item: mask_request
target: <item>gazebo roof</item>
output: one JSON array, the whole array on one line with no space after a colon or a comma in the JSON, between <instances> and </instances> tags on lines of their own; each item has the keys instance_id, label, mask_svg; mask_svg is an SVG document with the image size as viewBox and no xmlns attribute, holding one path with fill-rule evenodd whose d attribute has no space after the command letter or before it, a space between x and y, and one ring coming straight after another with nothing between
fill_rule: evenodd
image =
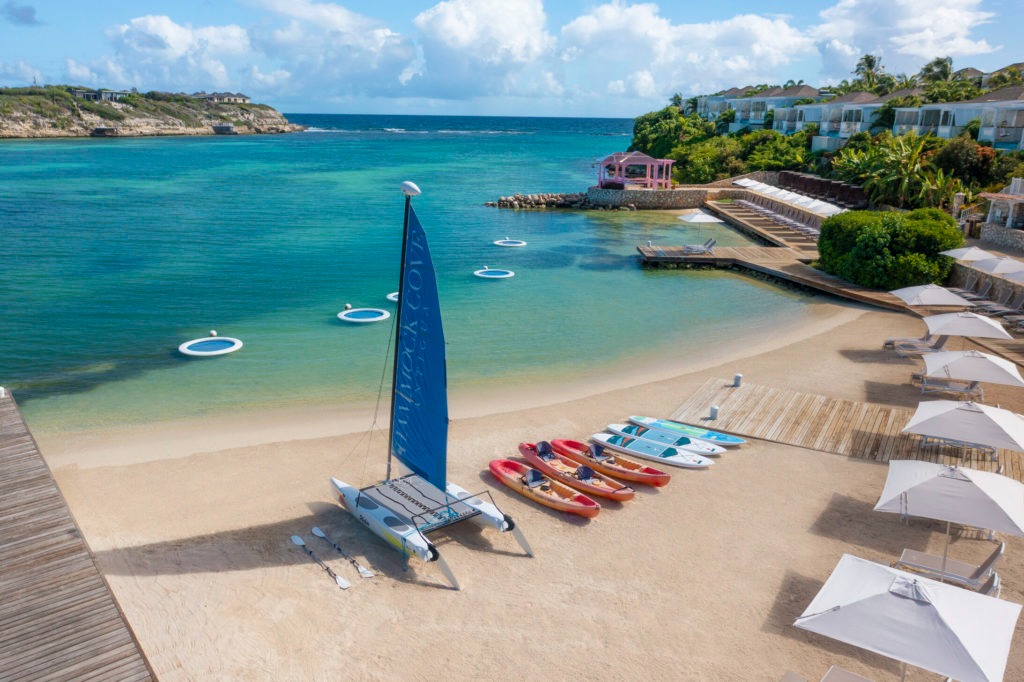
<instances>
[{"instance_id":1,"label":"gazebo roof","mask_svg":"<svg viewBox=\"0 0 1024 682\"><path fill-rule=\"evenodd\" d=\"M606 157L599 162L602 164L614 163L625 164L629 163L646 165L656 163L660 161L648 155L638 151L630 152L616 152Z\"/></svg>"}]
</instances>

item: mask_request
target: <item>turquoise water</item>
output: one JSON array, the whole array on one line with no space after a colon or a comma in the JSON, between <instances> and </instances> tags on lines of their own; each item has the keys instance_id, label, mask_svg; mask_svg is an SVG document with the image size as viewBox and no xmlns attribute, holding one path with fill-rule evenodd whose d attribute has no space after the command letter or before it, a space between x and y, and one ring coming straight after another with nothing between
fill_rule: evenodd
<instances>
[{"instance_id":1,"label":"turquoise water","mask_svg":"<svg viewBox=\"0 0 1024 682\"><path fill-rule=\"evenodd\" d=\"M806 298L726 272L643 271L636 260L636 244L701 242L713 235L722 246L748 243L742 235L723 226L688 226L669 214L636 212L511 211L485 207L484 202L515 192L580 192L595 180L594 160L629 146L631 120L291 115L290 120L312 126L309 132L279 136L11 141L0 143L0 214L2 218L0 385L11 387L35 429L74 429L256 409L373 400L381 387L393 321L358 325L337 320L345 304L395 310L385 296L396 289L403 202L400 181L413 179L424 191L414 205L432 243L448 344L449 384L458 389L572 378L643 355L692 355L720 342L803 319L808 313ZM244 340L244 349L222 357L190 359L177 353L178 344L211 331ZM514 270L515 278L487 281L472 275L484 266ZM498 248L492 241L508 237L529 242L525 248Z\"/></svg>"}]
</instances>

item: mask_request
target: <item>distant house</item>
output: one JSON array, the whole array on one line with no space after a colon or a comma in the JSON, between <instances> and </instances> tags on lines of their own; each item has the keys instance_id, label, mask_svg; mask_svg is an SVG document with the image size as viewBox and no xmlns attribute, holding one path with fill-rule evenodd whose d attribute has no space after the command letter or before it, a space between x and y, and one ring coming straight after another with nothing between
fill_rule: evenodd
<instances>
[{"instance_id":1,"label":"distant house","mask_svg":"<svg viewBox=\"0 0 1024 682\"><path fill-rule=\"evenodd\" d=\"M757 129L763 127L768 112L791 107L797 101L803 99L821 99L818 89L805 85L796 85L788 88L773 87L749 96L731 98L726 101L730 107L736 110L735 121L729 125L729 132L736 132L747 127Z\"/></svg>"},{"instance_id":2,"label":"distant house","mask_svg":"<svg viewBox=\"0 0 1024 682\"><path fill-rule=\"evenodd\" d=\"M96 90L77 88L71 88L70 93L75 97L89 101L97 102L102 101L119 102L132 93L129 91L116 91L104 89Z\"/></svg>"},{"instance_id":3,"label":"distant house","mask_svg":"<svg viewBox=\"0 0 1024 682\"><path fill-rule=\"evenodd\" d=\"M241 93L220 92L210 93L200 92L192 95L193 98L213 103L249 104L251 101L249 97Z\"/></svg>"}]
</instances>

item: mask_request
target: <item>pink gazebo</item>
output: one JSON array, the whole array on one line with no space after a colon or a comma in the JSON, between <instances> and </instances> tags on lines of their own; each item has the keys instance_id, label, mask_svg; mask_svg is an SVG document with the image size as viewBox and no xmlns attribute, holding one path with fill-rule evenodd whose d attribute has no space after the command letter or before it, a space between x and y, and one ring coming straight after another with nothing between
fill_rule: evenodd
<instances>
[{"instance_id":1,"label":"pink gazebo","mask_svg":"<svg viewBox=\"0 0 1024 682\"><path fill-rule=\"evenodd\" d=\"M602 188L615 188L620 189L641 187L648 189L671 189L671 173L674 160L668 159L655 159L641 152L616 152L599 161L598 186Z\"/></svg>"}]
</instances>

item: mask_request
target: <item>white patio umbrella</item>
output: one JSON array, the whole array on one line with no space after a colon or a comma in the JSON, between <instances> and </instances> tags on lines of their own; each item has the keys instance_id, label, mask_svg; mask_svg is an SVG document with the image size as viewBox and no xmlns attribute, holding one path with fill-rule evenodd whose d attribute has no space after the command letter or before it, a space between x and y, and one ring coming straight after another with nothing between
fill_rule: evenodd
<instances>
[{"instance_id":1,"label":"white patio umbrella","mask_svg":"<svg viewBox=\"0 0 1024 682\"><path fill-rule=\"evenodd\" d=\"M1004 275L1005 279L1011 280L1019 282L1024 282L1024 270L1019 270L1014 272L1008 273Z\"/></svg>"},{"instance_id":2,"label":"white patio umbrella","mask_svg":"<svg viewBox=\"0 0 1024 682\"><path fill-rule=\"evenodd\" d=\"M908 664L965 682L1002 681L1016 622L1020 613L1021 605L983 595L844 554L822 588L794 623L796 627L820 634L901 661L904 675Z\"/></svg>"},{"instance_id":3,"label":"white patio umbrella","mask_svg":"<svg viewBox=\"0 0 1024 682\"><path fill-rule=\"evenodd\" d=\"M1024 262L1018 260L1010 257L994 257L986 259L977 260L972 263L971 267L981 271L993 274L1007 274L1024 270Z\"/></svg>"},{"instance_id":4,"label":"white patio umbrella","mask_svg":"<svg viewBox=\"0 0 1024 682\"><path fill-rule=\"evenodd\" d=\"M969 312L955 312L930 316L923 318L931 334L936 335L1012 339L1011 335L997 322L990 318Z\"/></svg>"},{"instance_id":5,"label":"white patio umbrella","mask_svg":"<svg viewBox=\"0 0 1024 682\"><path fill-rule=\"evenodd\" d=\"M953 379L1001 384L1015 386L1024 386L1024 380L1015 364L1003 358L975 350L966 351L944 351L924 356L926 377L943 377Z\"/></svg>"},{"instance_id":6,"label":"white patio umbrella","mask_svg":"<svg viewBox=\"0 0 1024 682\"><path fill-rule=\"evenodd\" d=\"M874 510L946 521L1024 537L1024 484L1001 474L916 460L894 460L889 463L888 477Z\"/></svg>"},{"instance_id":7,"label":"white patio umbrella","mask_svg":"<svg viewBox=\"0 0 1024 682\"><path fill-rule=\"evenodd\" d=\"M995 255L977 247L971 246L938 252L942 255L949 256L959 261L964 261L968 262L995 258Z\"/></svg>"},{"instance_id":8,"label":"white patio umbrella","mask_svg":"<svg viewBox=\"0 0 1024 682\"><path fill-rule=\"evenodd\" d=\"M903 428L902 432L932 437L965 444L976 444L1001 449L1024 451L1024 416L1004 409L971 402L939 400L921 402L908 424Z\"/></svg>"},{"instance_id":9,"label":"white patio umbrella","mask_svg":"<svg viewBox=\"0 0 1024 682\"><path fill-rule=\"evenodd\" d=\"M745 178L740 178L733 181L733 184L744 187L749 187L753 185L757 184L757 181L744 177Z\"/></svg>"},{"instance_id":10,"label":"white patio umbrella","mask_svg":"<svg viewBox=\"0 0 1024 682\"><path fill-rule=\"evenodd\" d=\"M888 292L898 297L909 305L932 305L941 306L945 305L956 306L972 306L972 302L943 287L933 284L926 284L898 289Z\"/></svg>"},{"instance_id":11,"label":"white patio umbrella","mask_svg":"<svg viewBox=\"0 0 1024 682\"><path fill-rule=\"evenodd\" d=\"M721 223L725 221L715 216L701 211L678 216L679 220L689 223Z\"/></svg>"},{"instance_id":12,"label":"white patio umbrella","mask_svg":"<svg viewBox=\"0 0 1024 682\"><path fill-rule=\"evenodd\" d=\"M874 509L879 511L946 521L945 542L941 572L945 571L952 522L973 527L1006 533L1017 536L1024 536L1024 484L1000 474L916 460L894 460L889 463L888 474L884 488Z\"/></svg>"}]
</instances>

